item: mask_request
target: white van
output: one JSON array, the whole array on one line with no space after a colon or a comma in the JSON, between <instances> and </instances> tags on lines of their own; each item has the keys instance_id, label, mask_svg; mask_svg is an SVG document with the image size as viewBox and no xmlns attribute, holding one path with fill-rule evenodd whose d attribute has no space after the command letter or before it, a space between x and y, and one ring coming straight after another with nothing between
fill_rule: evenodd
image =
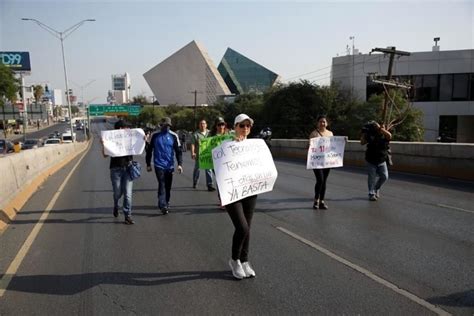
<instances>
[{"instance_id":1,"label":"white van","mask_svg":"<svg viewBox=\"0 0 474 316\"><path fill-rule=\"evenodd\" d=\"M76 133L72 133L69 131L62 133L61 139L62 141L62 143L71 143L76 140Z\"/></svg>"}]
</instances>

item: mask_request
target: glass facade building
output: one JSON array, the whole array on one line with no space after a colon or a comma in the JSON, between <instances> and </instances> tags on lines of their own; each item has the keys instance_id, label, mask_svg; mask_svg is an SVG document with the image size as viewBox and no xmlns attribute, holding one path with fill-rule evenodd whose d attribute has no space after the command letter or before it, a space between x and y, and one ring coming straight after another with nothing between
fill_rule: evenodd
<instances>
[{"instance_id":1,"label":"glass facade building","mask_svg":"<svg viewBox=\"0 0 474 316\"><path fill-rule=\"evenodd\" d=\"M228 87L233 94L256 93L262 93L274 85L279 76L275 73L259 64L235 51L228 47L218 67L218 70Z\"/></svg>"}]
</instances>

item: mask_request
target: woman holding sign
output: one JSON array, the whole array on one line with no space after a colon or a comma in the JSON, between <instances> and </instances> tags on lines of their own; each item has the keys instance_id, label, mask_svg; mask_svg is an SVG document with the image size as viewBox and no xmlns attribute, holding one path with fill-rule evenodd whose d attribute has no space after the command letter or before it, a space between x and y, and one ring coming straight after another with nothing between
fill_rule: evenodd
<instances>
[{"instance_id":1,"label":"woman holding sign","mask_svg":"<svg viewBox=\"0 0 474 316\"><path fill-rule=\"evenodd\" d=\"M330 168L321 168L313 169L314 174L316 178L315 191L313 209L328 209L328 207L325 203L324 200L326 188L326 182L330 172ZM320 115L317 119L317 128L310 134L309 139L317 137L329 137L333 136L333 133L327 129L328 121L325 115Z\"/></svg>"},{"instance_id":2,"label":"woman holding sign","mask_svg":"<svg viewBox=\"0 0 474 316\"><path fill-rule=\"evenodd\" d=\"M241 279L255 276L255 272L248 261L250 233L251 222L256 204L257 195L253 195L227 205L225 207L235 227L232 244L232 257L229 261L233 276L237 279ZM245 141L250 133L254 121L247 114L240 114L234 119L235 137L235 141Z\"/></svg>"}]
</instances>

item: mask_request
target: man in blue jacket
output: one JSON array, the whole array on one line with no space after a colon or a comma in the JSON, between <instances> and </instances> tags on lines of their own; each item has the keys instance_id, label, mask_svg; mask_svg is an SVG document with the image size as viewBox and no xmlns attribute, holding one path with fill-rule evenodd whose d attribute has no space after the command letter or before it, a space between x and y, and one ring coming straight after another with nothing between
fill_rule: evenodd
<instances>
[{"instance_id":1,"label":"man in blue jacket","mask_svg":"<svg viewBox=\"0 0 474 316\"><path fill-rule=\"evenodd\" d=\"M152 154L154 159L154 166L155 172L158 182L158 206L162 213L164 215L168 214L170 197L174 168L174 153L176 156L178 173L182 173L182 152L179 140L178 135L170 130L172 125L170 117L166 117L161 120L159 132L153 134L146 152L146 159L147 171L151 172L151 160Z\"/></svg>"}]
</instances>

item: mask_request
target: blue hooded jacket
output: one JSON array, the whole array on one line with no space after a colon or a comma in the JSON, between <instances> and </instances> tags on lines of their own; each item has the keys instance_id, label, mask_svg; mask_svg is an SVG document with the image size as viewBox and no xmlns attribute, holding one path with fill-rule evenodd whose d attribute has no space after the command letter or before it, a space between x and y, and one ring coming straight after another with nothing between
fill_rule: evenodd
<instances>
[{"instance_id":1,"label":"blue hooded jacket","mask_svg":"<svg viewBox=\"0 0 474 316\"><path fill-rule=\"evenodd\" d=\"M155 168L163 169L169 171L174 171L174 158L173 156L175 153L178 165L182 165L182 152L180 144L178 135L167 128L165 128L158 132L153 134L149 145L146 152L146 162L147 166L151 166L151 158L153 154Z\"/></svg>"}]
</instances>

